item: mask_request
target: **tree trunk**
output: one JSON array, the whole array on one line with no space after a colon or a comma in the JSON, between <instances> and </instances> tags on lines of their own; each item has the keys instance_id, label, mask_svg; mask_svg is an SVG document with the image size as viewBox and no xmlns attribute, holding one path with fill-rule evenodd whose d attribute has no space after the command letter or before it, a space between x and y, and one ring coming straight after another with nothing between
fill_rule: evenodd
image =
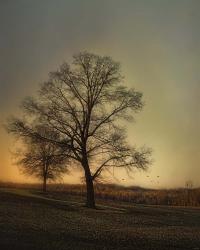
<instances>
[{"instance_id":1,"label":"tree trunk","mask_svg":"<svg viewBox=\"0 0 200 250\"><path fill-rule=\"evenodd\" d=\"M47 182L46 178L47 180L46 176L44 176L43 181L43 192L46 192L47 190L46 185L47 187L46 180Z\"/></svg>"},{"instance_id":2,"label":"tree trunk","mask_svg":"<svg viewBox=\"0 0 200 250\"><path fill-rule=\"evenodd\" d=\"M86 206L90 208L95 208L95 202L94 187L92 178L88 163L86 163L84 164L85 176L86 183L87 195Z\"/></svg>"}]
</instances>

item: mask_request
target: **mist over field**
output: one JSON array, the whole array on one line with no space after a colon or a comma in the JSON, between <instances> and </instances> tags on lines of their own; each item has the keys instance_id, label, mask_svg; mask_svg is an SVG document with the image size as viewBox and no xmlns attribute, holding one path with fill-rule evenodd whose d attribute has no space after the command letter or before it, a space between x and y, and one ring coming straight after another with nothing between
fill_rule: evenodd
<instances>
[{"instance_id":1,"label":"mist over field","mask_svg":"<svg viewBox=\"0 0 200 250\"><path fill-rule=\"evenodd\" d=\"M199 16L200 2L195 0L151 1L89 1L24 1L0 1L0 21L1 33L0 50L1 54L0 65L1 70L0 79L0 121L2 125L9 115L21 113L18 107L21 101L25 96L34 94L38 88L38 84L46 80L49 72L55 69L65 61L70 61L73 54L85 50L102 55L107 55L120 62L122 66L122 72L125 77L124 82L129 86L143 92L145 104L143 111L135 117L135 122L128 124L128 136L130 144L149 145L153 150L154 162L147 173L140 172L134 174L134 179L129 178L124 171L115 171L116 179L109 175L108 180L123 185L137 185L156 188L185 186L186 180L192 180L195 187L200 185L199 151L200 143L199 127L200 123L199 97L200 89L199 79L200 49ZM14 142L1 126L0 131L0 179L5 181L22 182L35 182L35 179L24 177L15 165L9 151L13 150ZM81 174L74 173L63 178L66 183L79 183Z\"/></svg>"}]
</instances>

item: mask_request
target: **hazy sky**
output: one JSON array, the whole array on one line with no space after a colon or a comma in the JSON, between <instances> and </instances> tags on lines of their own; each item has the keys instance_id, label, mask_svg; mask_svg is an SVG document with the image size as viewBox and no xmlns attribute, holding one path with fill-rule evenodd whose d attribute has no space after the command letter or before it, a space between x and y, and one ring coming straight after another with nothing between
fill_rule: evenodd
<instances>
[{"instance_id":1,"label":"hazy sky","mask_svg":"<svg viewBox=\"0 0 200 250\"><path fill-rule=\"evenodd\" d=\"M136 118L136 122L128 125L130 143L141 145L145 144L153 148L154 163L148 173L136 173L134 179L128 179L123 172L116 174L121 184L125 184L160 187L171 187L184 185L186 180L193 180L195 185L200 185L200 100L200 13L200 0L194 0L65 0L0 0L0 122L3 123L8 115L17 113L19 104L23 97L34 94L39 83L47 79L48 72L56 69L63 62L69 60L74 53L85 50L102 55L109 55L115 60L121 62L126 84L143 92L146 105L144 109ZM17 168L13 165L9 151L13 149L13 142L1 127L0 130L0 179L15 181L32 181L19 174ZM64 179L71 182L78 179L74 174Z\"/></svg>"}]
</instances>

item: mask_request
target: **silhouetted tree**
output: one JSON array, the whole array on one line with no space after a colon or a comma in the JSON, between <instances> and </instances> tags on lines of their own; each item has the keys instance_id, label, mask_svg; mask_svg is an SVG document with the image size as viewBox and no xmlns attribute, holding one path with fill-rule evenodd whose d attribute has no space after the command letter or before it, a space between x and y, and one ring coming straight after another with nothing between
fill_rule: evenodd
<instances>
[{"instance_id":1,"label":"silhouetted tree","mask_svg":"<svg viewBox=\"0 0 200 250\"><path fill-rule=\"evenodd\" d=\"M29 118L36 119L41 119L59 133L59 140L53 140L59 147L64 148L67 155L71 160L79 164L84 169L87 192L87 200L86 205L89 207L95 207L93 181L104 171L109 171L110 168L125 168L128 172L135 168L144 170L148 167L149 161L150 150L143 148L138 150L134 147L129 146L126 139L126 130L122 121L133 119L133 114L138 112L143 108L142 94L123 85L123 77L121 76L119 63L114 62L110 57L103 57L85 52L74 56L71 67L66 63L62 64L58 71L51 72L49 76L49 80L41 85L39 95L35 98L26 98L23 103L23 107L25 118L19 119L13 118L8 127L9 131L22 136L35 137L39 137L48 140L48 138L36 133L33 128Z\"/></svg>"},{"instance_id":2,"label":"silhouetted tree","mask_svg":"<svg viewBox=\"0 0 200 250\"><path fill-rule=\"evenodd\" d=\"M185 185L187 198L187 205L190 205L191 197L191 195L193 187L193 182L191 180L187 180L189 181L186 181Z\"/></svg>"},{"instance_id":3,"label":"silhouetted tree","mask_svg":"<svg viewBox=\"0 0 200 250\"><path fill-rule=\"evenodd\" d=\"M22 141L23 145L23 150L20 150L16 156L18 160L17 163L19 165L20 169L25 175L29 175L34 176L39 179L43 181L43 191L46 192L47 182L49 179L54 181L61 178L63 174L67 172L67 159L62 149L53 143L47 140L42 139L37 137L24 137ZM51 130L45 126L40 124L40 126L36 125L34 129L36 133L40 134L41 136L46 137L52 140L52 141L57 140L59 136L57 132Z\"/></svg>"}]
</instances>

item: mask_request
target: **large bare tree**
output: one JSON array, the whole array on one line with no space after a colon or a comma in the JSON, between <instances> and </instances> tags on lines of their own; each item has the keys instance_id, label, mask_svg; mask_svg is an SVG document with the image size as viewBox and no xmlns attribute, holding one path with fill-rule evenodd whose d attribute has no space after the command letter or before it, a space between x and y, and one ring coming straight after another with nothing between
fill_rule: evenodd
<instances>
[{"instance_id":1,"label":"large bare tree","mask_svg":"<svg viewBox=\"0 0 200 250\"><path fill-rule=\"evenodd\" d=\"M65 62L58 70L50 73L48 81L42 84L38 95L34 98L30 97L25 99L23 103L24 119L12 119L8 127L9 131L16 134L27 137L42 137L45 141L49 139L35 132L30 121L30 116L32 119L40 119L46 123L59 133L59 140L54 140L57 146L64 148L68 158L75 163L80 165L84 169L87 191L87 200L86 205L89 207L95 207L93 181L104 171L109 171L110 168L124 168L129 172L136 168L145 170L149 164L149 160L150 150L143 148L139 150L128 144L126 136L126 130L124 121L128 121L138 112L143 108L142 93L136 91L128 88L124 85L123 78L120 72L120 64L115 62L109 57L103 57L86 52L82 52L74 56L71 66Z\"/></svg>"},{"instance_id":2,"label":"large bare tree","mask_svg":"<svg viewBox=\"0 0 200 250\"><path fill-rule=\"evenodd\" d=\"M67 163L68 159L63 151L61 147L59 147L52 142L47 140L42 139L38 137L32 137L24 137L20 138L22 145L21 149L16 152L17 161L17 165L18 165L23 174L33 176L37 178L43 182L43 191L46 192L47 188L47 180L54 180L61 179L63 175L68 171L67 167ZM34 131L38 134L45 138L46 137L54 141L58 139L59 137L58 133L49 128L43 124L42 126L41 124L34 127Z\"/></svg>"}]
</instances>

